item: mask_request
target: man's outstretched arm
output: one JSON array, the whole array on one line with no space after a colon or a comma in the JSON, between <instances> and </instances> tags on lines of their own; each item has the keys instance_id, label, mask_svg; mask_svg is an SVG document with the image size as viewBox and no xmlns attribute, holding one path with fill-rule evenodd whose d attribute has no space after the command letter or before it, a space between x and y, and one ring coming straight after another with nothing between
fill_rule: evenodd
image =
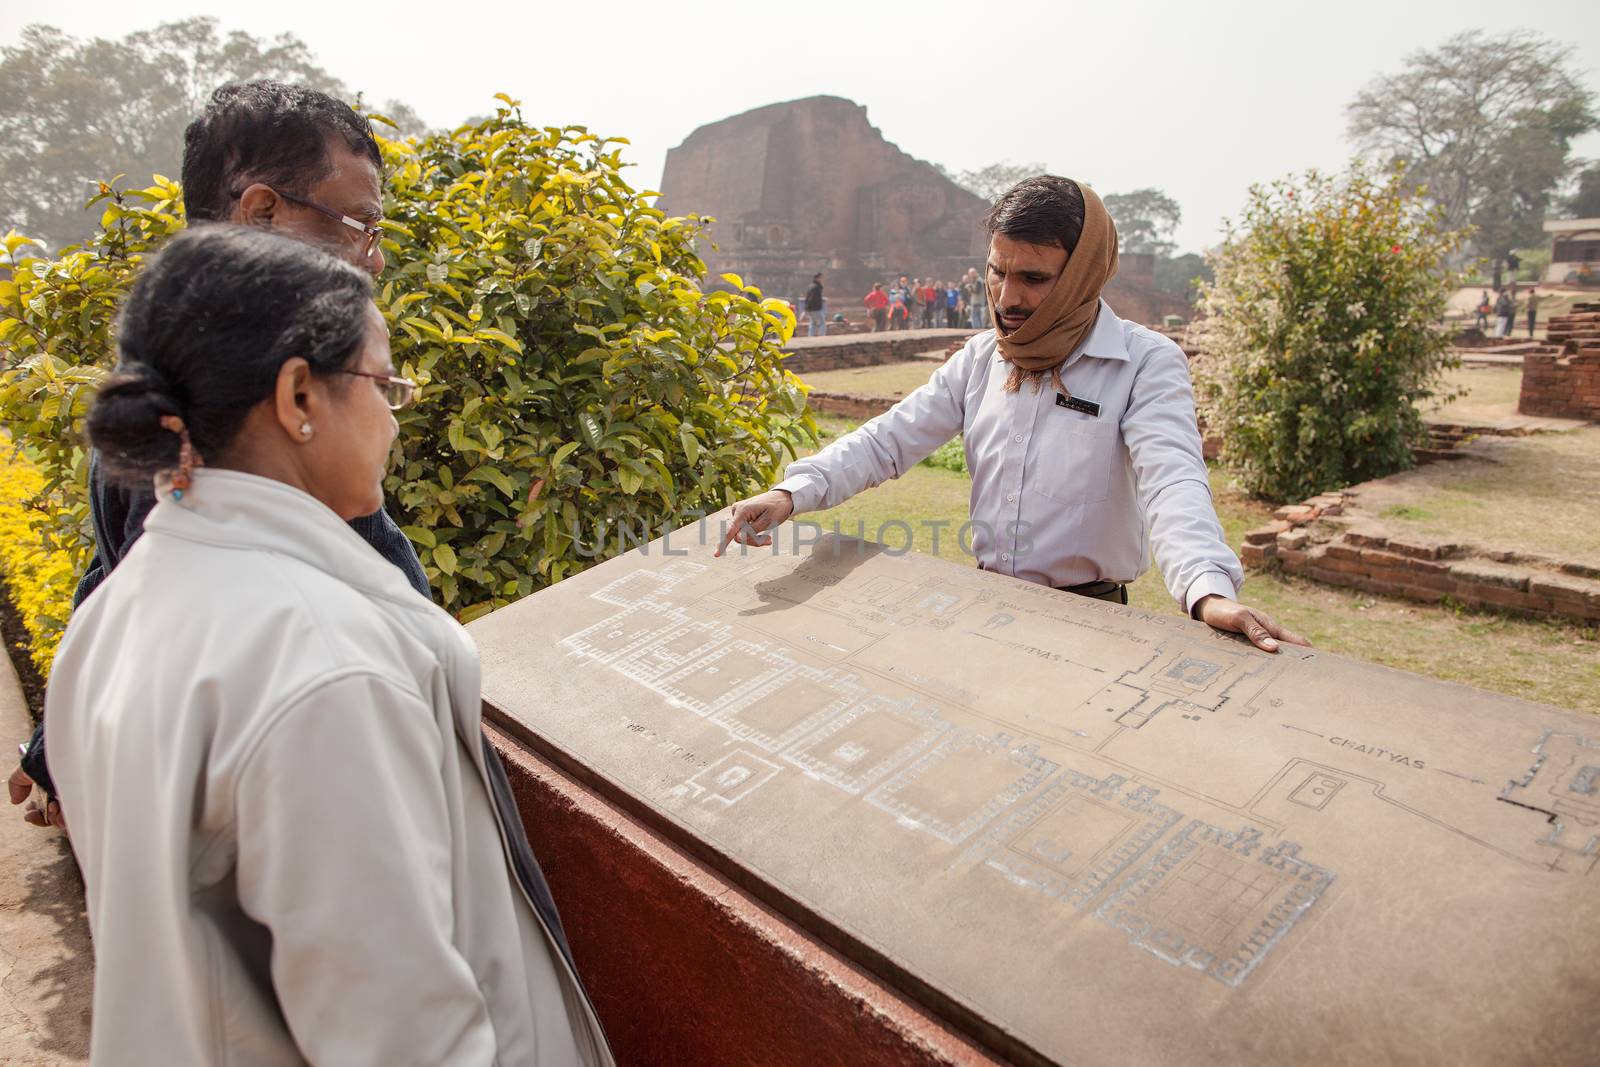
<instances>
[{"instance_id":1,"label":"man's outstretched arm","mask_svg":"<svg viewBox=\"0 0 1600 1067\"><path fill-rule=\"evenodd\" d=\"M736 504L715 556L719 556L732 541L761 548L772 543L765 533L795 514L837 506L859 492L900 476L962 430L967 379L974 357L970 345L938 367L924 384L883 413L814 454L788 465L784 479L774 489Z\"/></svg>"}]
</instances>

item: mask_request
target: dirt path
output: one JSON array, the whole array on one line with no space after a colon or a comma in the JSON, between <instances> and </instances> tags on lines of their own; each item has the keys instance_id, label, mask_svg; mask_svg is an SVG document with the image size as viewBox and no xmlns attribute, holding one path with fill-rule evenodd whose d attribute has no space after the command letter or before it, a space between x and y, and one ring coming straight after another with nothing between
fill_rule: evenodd
<instances>
[{"instance_id":1,"label":"dirt path","mask_svg":"<svg viewBox=\"0 0 1600 1067\"><path fill-rule=\"evenodd\" d=\"M0 802L0 1063L22 1067L49 1067L87 1062L92 976L92 958L81 880L65 837L55 830L46 831L22 823L20 810ZM29 736L31 727L21 690L8 657L0 654L0 765L7 774L14 765L15 745Z\"/></svg>"}]
</instances>

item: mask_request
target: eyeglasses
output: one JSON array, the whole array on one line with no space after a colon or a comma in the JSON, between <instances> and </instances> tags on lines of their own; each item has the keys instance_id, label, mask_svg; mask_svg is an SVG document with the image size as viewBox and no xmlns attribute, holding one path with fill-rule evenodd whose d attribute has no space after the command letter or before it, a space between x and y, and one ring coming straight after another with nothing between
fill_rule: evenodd
<instances>
[{"instance_id":1,"label":"eyeglasses","mask_svg":"<svg viewBox=\"0 0 1600 1067\"><path fill-rule=\"evenodd\" d=\"M398 410L408 405L414 398L418 384L412 380L407 378L353 370L341 370L340 373L370 378L383 384L385 399L389 409Z\"/></svg>"},{"instance_id":2,"label":"eyeglasses","mask_svg":"<svg viewBox=\"0 0 1600 1067\"><path fill-rule=\"evenodd\" d=\"M370 257L383 233L380 227L363 222L310 200L278 191L277 195L288 201L316 211L346 226L361 232L365 235L365 242L362 252L363 257Z\"/></svg>"}]
</instances>

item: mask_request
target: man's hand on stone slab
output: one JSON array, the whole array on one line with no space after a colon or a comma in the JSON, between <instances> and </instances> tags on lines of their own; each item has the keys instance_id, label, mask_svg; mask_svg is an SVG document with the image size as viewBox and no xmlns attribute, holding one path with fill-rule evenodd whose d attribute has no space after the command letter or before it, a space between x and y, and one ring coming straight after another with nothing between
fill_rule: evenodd
<instances>
[{"instance_id":1,"label":"man's hand on stone slab","mask_svg":"<svg viewBox=\"0 0 1600 1067\"><path fill-rule=\"evenodd\" d=\"M774 489L736 504L731 512L728 528L713 556L720 557L729 544L737 540L740 544L756 547L768 547L773 541L766 532L787 520L793 514L793 498L787 490Z\"/></svg>"},{"instance_id":2,"label":"man's hand on stone slab","mask_svg":"<svg viewBox=\"0 0 1600 1067\"><path fill-rule=\"evenodd\" d=\"M53 799L46 800L42 808L38 799L31 799L35 784L20 765L12 772L8 780L9 801L14 805L26 803L23 817L25 822L40 827L54 826L66 831L66 822L59 803Z\"/></svg>"},{"instance_id":3,"label":"man's hand on stone slab","mask_svg":"<svg viewBox=\"0 0 1600 1067\"><path fill-rule=\"evenodd\" d=\"M1195 617L1218 630L1243 634L1258 648L1273 653L1279 651L1279 641L1310 648L1309 640L1280 625L1264 612L1218 595L1207 595L1195 605Z\"/></svg>"}]
</instances>

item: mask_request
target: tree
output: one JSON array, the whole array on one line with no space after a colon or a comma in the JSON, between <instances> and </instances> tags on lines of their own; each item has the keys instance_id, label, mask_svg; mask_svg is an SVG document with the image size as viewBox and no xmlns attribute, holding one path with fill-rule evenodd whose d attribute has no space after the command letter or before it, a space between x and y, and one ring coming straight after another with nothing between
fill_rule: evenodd
<instances>
[{"instance_id":1,"label":"tree","mask_svg":"<svg viewBox=\"0 0 1600 1067\"><path fill-rule=\"evenodd\" d=\"M1154 254L1160 259L1169 256L1175 247L1172 237L1181 219L1181 210L1177 202L1158 189L1147 188L1121 194L1108 194L1102 201L1116 224L1121 253Z\"/></svg>"},{"instance_id":2,"label":"tree","mask_svg":"<svg viewBox=\"0 0 1600 1067\"><path fill-rule=\"evenodd\" d=\"M0 49L0 229L15 228L58 248L82 239L94 229L94 217L83 209L101 179L122 173L141 185L155 174L176 175L181 163L183 129L203 108L214 88L230 81L272 78L310 86L355 103L344 84L319 66L305 44L289 33L267 41L236 31L222 35L214 18L193 18L137 32L118 40L74 38L44 24L25 27L19 44ZM421 132L422 124L410 107L390 100L384 113L407 132Z\"/></svg>"},{"instance_id":3,"label":"tree","mask_svg":"<svg viewBox=\"0 0 1600 1067\"><path fill-rule=\"evenodd\" d=\"M1202 356L1196 363L1197 392L1207 425L1222 439L1222 459L1249 492L1276 501L1292 501L1411 467L1414 448L1426 435L1418 404L1437 393L1443 370L1452 364L1449 335L1438 327L1454 280L1444 267L1461 238L1443 224L1443 208L1420 201L1403 169L1381 177L1359 167L1339 179L1319 175L1252 188L1241 224L1228 224L1224 245L1210 257L1216 281L1203 287Z\"/></svg>"},{"instance_id":4,"label":"tree","mask_svg":"<svg viewBox=\"0 0 1600 1067\"><path fill-rule=\"evenodd\" d=\"M1023 179L1048 173L1046 166L1041 163L1014 164L1002 161L978 169L952 173L939 169L957 184L992 203L997 202L1001 195Z\"/></svg>"},{"instance_id":5,"label":"tree","mask_svg":"<svg viewBox=\"0 0 1600 1067\"><path fill-rule=\"evenodd\" d=\"M1163 257L1156 260L1154 273L1156 289L1191 302L1195 299L1197 285L1214 281L1214 273L1203 257L1193 252L1175 257Z\"/></svg>"},{"instance_id":6,"label":"tree","mask_svg":"<svg viewBox=\"0 0 1600 1067\"><path fill-rule=\"evenodd\" d=\"M1386 160L1407 162L1409 174L1443 210L1446 227L1475 227L1473 243L1479 253L1497 257L1514 248L1539 243L1545 211L1570 166L1570 141L1598 126L1591 92L1583 85L1573 50L1526 30L1492 36L1476 30L1455 35L1436 49L1413 52L1400 73L1377 77L1348 105L1349 136L1360 149Z\"/></svg>"},{"instance_id":7,"label":"tree","mask_svg":"<svg viewBox=\"0 0 1600 1067\"><path fill-rule=\"evenodd\" d=\"M1600 164L1590 164L1575 176L1572 193L1562 201L1562 207L1569 218L1600 218Z\"/></svg>"}]
</instances>

